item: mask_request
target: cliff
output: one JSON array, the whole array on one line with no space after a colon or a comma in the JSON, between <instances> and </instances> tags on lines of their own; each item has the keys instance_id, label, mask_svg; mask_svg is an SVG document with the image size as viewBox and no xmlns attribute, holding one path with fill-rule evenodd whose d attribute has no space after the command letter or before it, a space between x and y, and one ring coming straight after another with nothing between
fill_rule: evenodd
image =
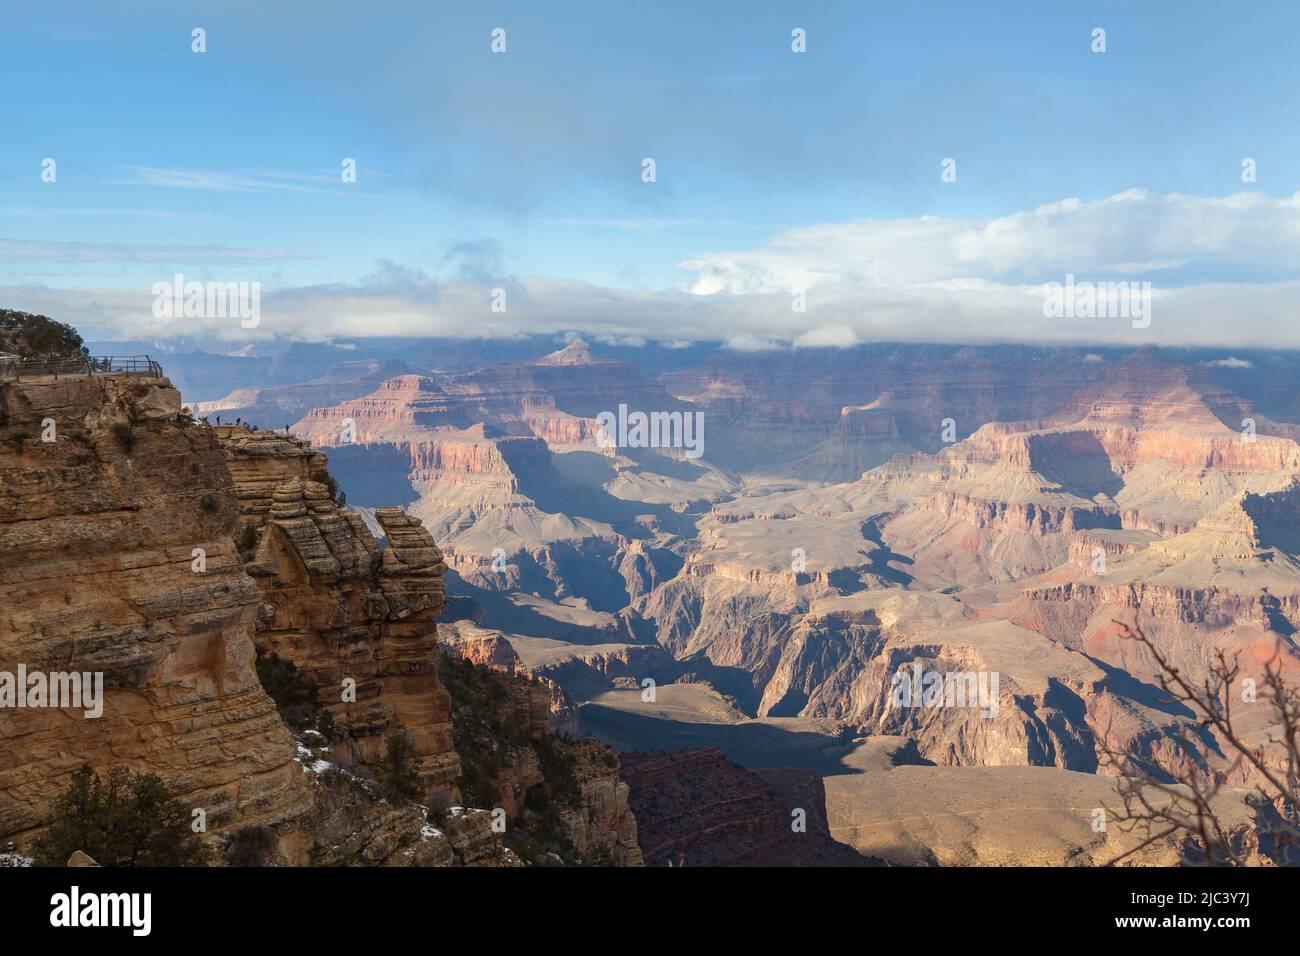
<instances>
[{"instance_id":1,"label":"cliff","mask_svg":"<svg viewBox=\"0 0 1300 956\"><path fill-rule=\"evenodd\" d=\"M794 770L775 770L756 775L727 760L721 750L710 748L666 753L633 753L623 755L620 775L630 788L633 809L637 816L647 865L704 866L867 866L880 864L831 839L827 822L824 787L814 773Z\"/></svg>"},{"instance_id":2,"label":"cliff","mask_svg":"<svg viewBox=\"0 0 1300 956\"><path fill-rule=\"evenodd\" d=\"M382 551L360 517L334 503L324 457L300 441L269 433L195 423L166 378L133 374L83 374L0 382L0 648L0 673L80 672L103 675L102 710L88 697L76 706L4 707L0 717L0 839L30 847L77 768L86 763L102 774L120 766L155 775L182 805L205 811L205 835L219 864L380 866L521 865L483 810L451 806L461 768L452 744L449 696L437 678L435 615L443 608L443 565L428 532L398 509L378 509L374 516L388 543ZM639 862L634 825L614 771L599 759L580 759L585 745L568 745L558 779L580 796L555 814L568 844L596 862ZM430 825L420 803L398 798L359 766L373 771L398 727L413 746L419 789L444 810L441 826ZM290 733L298 715L277 709L274 686L259 682L259 665L272 660L317 692L313 725L328 726L332 741L313 728ZM524 731L542 751L551 750L544 688ZM528 715L530 684L513 698Z\"/></svg>"},{"instance_id":3,"label":"cliff","mask_svg":"<svg viewBox=\"0 0 1300 956\"><path fill-rule=\"evenodd\" d=\"M422 788L451 800L459 767L451 742L450 701L439 681L435 662L436 626L431 617L441 612L444 599L442 557L427 531L397 508L378 508L373 515L388 539L383 552L359 514L339 507L332 497L325 456L305 442L286 435L221 426L214 429L229 466L240 511L240 541L247 572L257 584L262 600L255 639L260 650L296 665L318 689L317 703L331 718L349 763L372 764L384 755L390 735L401 728L415 749Z\"/></svg>"},{"instance_id":4,"label":"cliff","mask_svg":"<svg viewBox=\"0 0 1300 956\"><path fill-rule=\"evenodd\" d=\"M205 809L209 829L282 822L306 812L311 799L290 735L256 677L252 637L260 603L258 589L241 568L233 540L238 517L228 473L214 433L180 415L180 396L166 378L122 374L28 378L0 383L0 671L102 672L103 715L89 718L79 708L4 709L0 716L0 838L27 839L46 819L51 804L83 762L103 771L117 765L157 773L184 805Z\"/></svg>"},{"instance_id":5,"label":"cliff","mask_svg":"<svg viewBox=\"0 0 1300 956\"><path fill-rule=\"evenodd\" d=\"M459 656L459 646L445 646L440 666L452 698L456 748L463 765L462 786L467 802L503 811L503 844L530 863L642 866L635 818L629 806L629 787L619 779L619 760L606 744L591 738L578 740L551 732L551 686Z\"/></svg>"}]
</instances>

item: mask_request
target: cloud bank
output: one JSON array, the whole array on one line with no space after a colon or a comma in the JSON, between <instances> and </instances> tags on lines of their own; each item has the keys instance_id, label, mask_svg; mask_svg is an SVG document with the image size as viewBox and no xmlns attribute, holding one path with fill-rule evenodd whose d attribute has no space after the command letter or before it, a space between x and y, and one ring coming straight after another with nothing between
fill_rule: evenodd
<instances>
[{"instance_id":1,"label":"cloud bank","mask_svg":"<svg viewBox=\"0 0 1300 956\"><path fill-rule=\"evenodd\" d=\"M1300 195L1277 198L1254 192L1207 198L1132 190L1098 201L1070 199L987 220L928 217L815 224L781 232L756 248L701 253L679 263L688 276L680 288L649 291L621 289L556 277L495 275L493 256L449 276L384 263L363 282L262 290L262 324L251 332L226 319L159 319L152 315L149 290L70 290L21 285L0 289L7 306L40 311L90 329L100 337L139 338L209 334L234 340L274 336L317 341L372 336L506 336L578 329L617 340L726 341L736 348L844 347L870 340L1215 345L1300 347ZM1150 282L1153 318L1149 327L1135 328L1124 318L1045 318L1046 287L1071 274L1079 282ZM258 281L258 263L254 261L208 278L221 281ZM0 259L24 260L22 249L0 243Z\"/></svg>"}]
</instances>

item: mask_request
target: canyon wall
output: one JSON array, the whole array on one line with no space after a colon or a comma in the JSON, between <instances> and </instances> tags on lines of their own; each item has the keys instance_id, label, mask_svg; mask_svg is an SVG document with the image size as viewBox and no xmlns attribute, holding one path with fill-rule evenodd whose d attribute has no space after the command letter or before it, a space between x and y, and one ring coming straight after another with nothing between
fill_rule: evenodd
<instances>
[{"instance_id":1,"label":"canyon wall","mask_svg":"<svg viewBox=\"0 0 1300 956\"><path fill-rule=\"evenodd\" d=\"M661 753L624 753L620 775L631 789L633 809L637 816L647 866L868 866L880 864L831 838L827 822L824 787L814 773L776 769L756 775L731 762L716 747Z\"/></svg>"},{"instance_id":2,"label":"canyon wall","mask_svg":"<svg viewBox=\"0 0 1300 956\"><path fill-rule=\"evenodd\" d=\"M0 671L101 672L104 686L103 715L89 719L81 709L0 709L0 839L24 839L47 820L51 805L83 762L102 773L118 765L157 774L184 806L205 809L210 832L233 825L276 824L303 814L311 801L290 735L257 678L252 637L261 602L257 588L243 571L233 543L238 517L228 473L214 433L180 415L180 396L166 378L131 375L83 375L0 381Z\"/></svg>"},{"instance_id":3,"label":"canyon wall","mask_svg":"<svg viewBox=\"0 0 1300 956\"><path fill-rule=\"evenodd\" d=\"M443 557L420 522L396 508L375 509L372 523L385 537L382 548L359 513L339 507L324 455L289 435L195 422L165 377L82 374L0 382L0 686L21 672L102 674L103 699L86 698L77 706L16 706L0 694L0 838L30 849L77 768L87 763L102 776L119 767L157 775L182 806L203 810L214 864L355 866L523 865L495 827L491 810L458 806L461 764L453 745L452 700L438 677L435 616L444 608ZM508 689L501 733L516 725L529 744L502 774L493 803L522 816L530 787L544 779L556 798L548 820L575 862L639 865L635 823L611 751L594 741L569 741L550 733L550 688L521 678ZM396 799L375 769L399 729L412 746L421 800ZM268 663L314 688L313 730L300 726L262 670ZM491 732L482 743L488 751L510 747ZM426 819L425 797L437 816Z\"/></svg>"},{"instance_id":4,"label":"canyon wall","mask_svg":"<svg viewBox=\"0 0 1300 956\"><path fill-rule=\"evenodd\" d=\"M636 820L630 808L628 785L619 779L619 760L609 746L593 738L576 739L553 732L552 685L523 676L515 667L517 659L507 646L491 650L478 642L456 642L443 646L440 668L452 696L456 746L463 766L462 785L467 801L502 811L506 845L513 846L526 861L541 865L555 863L642 866Z\"/></svg>"}]
</instances>

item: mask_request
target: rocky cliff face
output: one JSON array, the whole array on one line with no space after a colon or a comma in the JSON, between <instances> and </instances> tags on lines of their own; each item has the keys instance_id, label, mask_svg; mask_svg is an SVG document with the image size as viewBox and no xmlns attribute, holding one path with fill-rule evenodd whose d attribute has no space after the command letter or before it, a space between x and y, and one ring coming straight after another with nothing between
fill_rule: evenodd
<instances>
[{"instance_id":1,"label":"rocky cliff face","mask_svg":"<svg viewBox=\"0 0 1300 956\"><path fill-rule=\"evenodd\" d=\"M744 496L717 505L700 520L679 574L636 596L632 609L655 624L657 636L679 659L706 660L733 676L723 689L748 713L763 717L830 717L913 740L920 755L936 764L958 766L1037 764L1088 772L1098 770L1098 741L1105 736L1157 767L1173 771L1187 760L1172 742L1182 720L1153 706L1137 684L1154 680L1150 662L1120 637L1114 621L1139 616L1157 645L1186 673L1202 674L1213 649L1240 654L1249 669L1275 658L1288 670L1295 668L1291 637L1299 623L1297 447L1288 436L1243 436L1213 408L1223 401L1201 390L1195 371L1138 357L1103 371L1101 384L1085 385L1050 415L1025 421L988 423L934 454L901 455L851 483ZM891 678L919 661L929 671L1000 674L1002 699L995 715L977 715L973 708L890 707ZM1226 770L1216 744L1207 741L1200 760Z\"/></svg>"},{"instance_id":2,"label":"rocky cliff face","mask_svg":"<svg viewBox=\"0 0 1300 956\"><path fill-rule=\"evenodd\" d=\"M1082 350L1043 350L1004 346L978 348L881 343L848 349L809 349L747 354L723 352L691 370L664 375L665 385L675 395L706 409L713 432L708 458L740 470L771 474L792 473L813 481L850 481L901 452L940 449L945 420L952 419L957 439L966 436L987 422L1041 418L1061 407L1078 386L1096 380L1102 369L1081 360Z\"/></svg>"},{"instance_id":3,"label":"rocky cliff face","mask_svg":"<svg viewBox=\"0 0 1300 956\"><path fill-rule=\"evenodd\" d=\"M478 642L457 642L444 648L443 671L452 696L457 750L464 766L462 782L467 801L503 812L504 844L529 862L544 865L550 863L637 866L642 864L635 819L629 806L627 785L618 779L619 762L610 747L592 738L577 740L552 733L551 686L514 673L514 661L499 651L493 655L494 666L474 662Z\"/></svg>"},{"instance_id":4,"label":"rocky cliff face","mask_svg":"<svg viewBox=\"0 0 1300 956\"><path fill-rule=\"evenodd\" d=\"M815 774L792 771L769 771L760 777L727 760L721 750L708 748L667 753L633 753L623 755L621 777L631 789L632 805L638 817L647 866L760 866L783 865L868 866L876 862L833 840L828 830L824 789Z\"/></svg>"},{"instance_id":5,"label":"rocky cliff face","mask_svg":"<svg viewBox=\"0 0 1300 956\"><path fill-rule=\"evenodd\" d=\"M441 647L476 665L481 666L509 677L517 676L530 679L525 721L529 727L545 726L551 733L575 734L578 726L576 709L553 675L534 671L526 667L505 634L479 628L469 620L458 620L444 625L441 637ZM533 682L546 690L535 688Z\"/></svg>"},{"instance_id":6,"label":"rocky cliff face","mask_svg":"<svg viewBox=\"0 0 1300 956\"><path fill-rule=\"evenodd\" d=\"M485 421L497 435L535 436L552 446L593 445L598 431L597 414L617 409L619 402L641 409L671 410L685 407L657 383L643 379L636 366L593 356L585 343L578 342L532 362L486 366L442 381L419 375L398 376L384 382L370 394L309 412L293 429L322 447L352 441L364 444L401 443L426 439L431 431L463 429ZM354 423L355 437L341 438L345 421ZM426 453L419 456L426 464L437 455Z\"/></svg>"},{"instance_id":7,"label":"rocky cliff face","mask_svg":"<svg viewBox=\"0 0 1300 956\"><path fill-rule=\"evenodd\" d=\"M373 515L388 539L383 552L358 513L338 507L331 496L324 456L297 438L222 426L215 429L231 471L238 500L246 570L259 587L262 601L256 636L259 648L297 666L318 686L318 704L332 716L350 761L370 765L384 755L389 736L401 729L415 748L423 788L450 796L460 769L451 742L450 702L438 679L436 664L436 626L431 618L440 612L444 601L441 554L419 522L395 508L379 508Z\"/></svg>"},{"instance_id":8,"label":"rocky cliff face","mask_svg":"<svg viewBox=\"0 0 1300 956\"><path fill-rule=\"evenodd\" d=\"M372 520L387 542L382 550L360 515L336 505L324 455L288 436L197 423L182 411L179 394L164 377L85 375L0 382L0 648L0 673L84 672L103 675L102 714L89 698L77 705L0 709L0 840L31 844L76 768L87 763L102 774L119 766L159 775L171 795L206 814L206 837L218 863L364 866L521 865L484 810L452 805L462 770L452 744L451 699L437 677L435 615L442 610L444 564L427 531L397 508L376 509ZM551 736L548 687L521 679L506 692L507 724L520 727L532 758L512 762L500 800L522 815L533 776L561 784L551 816L567 847L588 862L639 864L634 822L607 747ZM310 729L295 736L259 680L258 651L316 689L314 724L331 727L333 741ZM419 804L396 797L359 768L372 769L399 727L412 747L419 788L442 810L436 827Z\"/></svg>"},{"instance_id":9,"label":"rocky cliff face","mask_svg":"<svg viewBox=\"0 0 1300 956\"><path fill-rule=\"evenodd\" d=\"M0 670L103 672L103 716L87 719L79 709L3 709L0 721L0 839L25 836L43 823L51 804L83 762L103 771L116 765L157 773L184 805L205 809L210 830L282 822L305 812L311 800L291 738L255 673L252 635L261 602L257 588L243 571L233 543L239 519L228 472L214 433L180 416L180 396L166 379L134 375L85 375L0 381Z\"/></svg>"}]
</instances>

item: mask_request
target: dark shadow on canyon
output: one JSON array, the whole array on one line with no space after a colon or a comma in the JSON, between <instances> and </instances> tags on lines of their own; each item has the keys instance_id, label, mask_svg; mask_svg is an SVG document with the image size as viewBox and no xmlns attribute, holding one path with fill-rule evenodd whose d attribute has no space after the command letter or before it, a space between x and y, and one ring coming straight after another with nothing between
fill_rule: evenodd
<instances>
[{"instance_id":1,"label":"dark shadow on canyon","mask_svg":"<svg viewBox=\"0 0 1300 956\"><path fill-rule=\"evenodd\" d=\"M824 776L857 773L856 769L845 764L842 759L854 747L850 741L815 732L787 730L770 724L758 723L732 724L679 721L656 716L656 704L645 703L646 715L594 703L580 706L580 725L583 730L606 741L618 751L667 751L711 747L721 749L729 759L751 770L774 768L803 768Z\"/></svg>"}]
</instances>

